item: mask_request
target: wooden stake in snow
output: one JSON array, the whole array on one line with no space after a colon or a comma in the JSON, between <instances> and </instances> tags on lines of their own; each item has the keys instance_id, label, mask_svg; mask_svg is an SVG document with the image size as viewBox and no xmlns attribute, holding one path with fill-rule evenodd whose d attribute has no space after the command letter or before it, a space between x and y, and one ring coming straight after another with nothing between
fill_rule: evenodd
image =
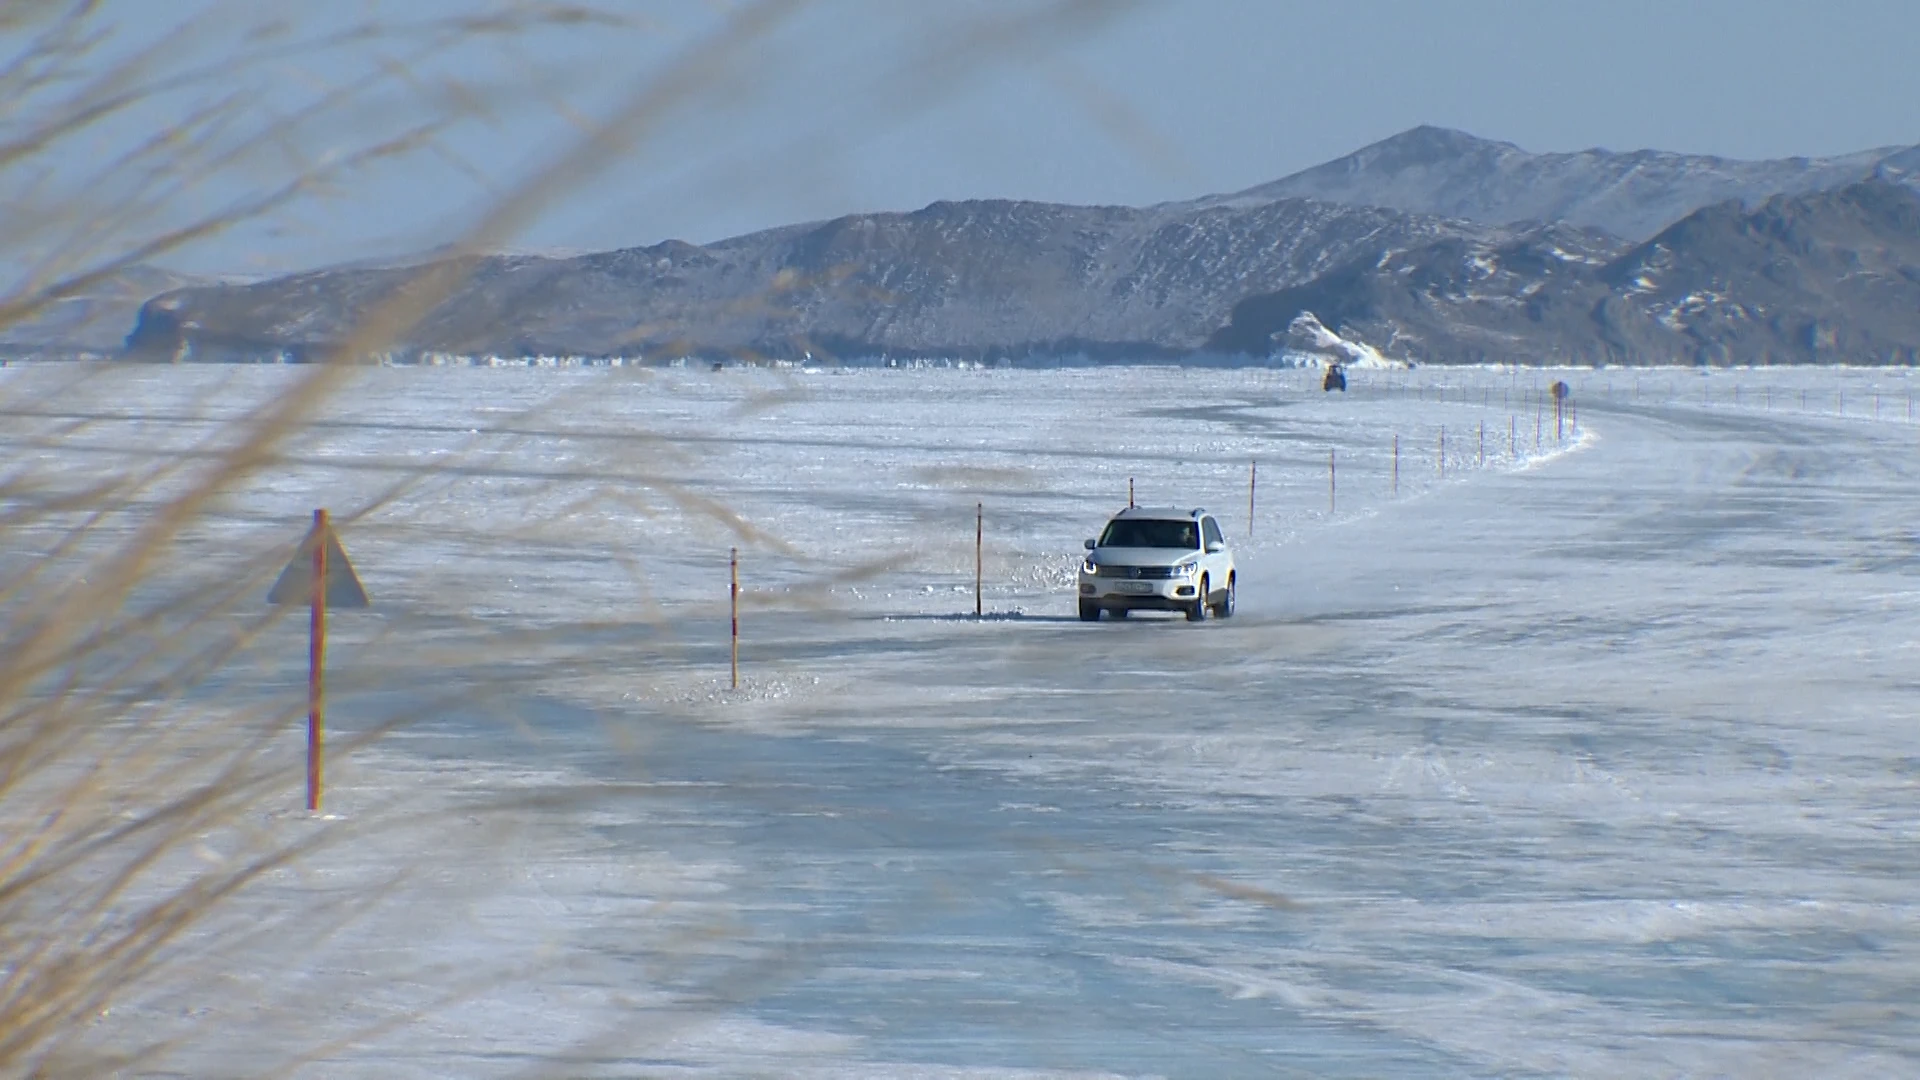
<instances>
[{"instance_id":1,"label":"wooden stake in snow","mask_svg":"<svg viewBox=\"0 0 1920 1080\"><path fill-rule=\"evenodd\" d=\"M976 503L976 547L975 614L977 619L983 616L982 584L983 578L983 503Z\"/></svg>"},{"instance_id":2,"label":"wooden stake in snow","mask_svg":"<svg viewBox=\"0 0 1920 1080\"><path fill-rule=\"evenodd\" d=\"M1248 537L1251 541L1254 537L1255 527L1257 476L1257 461L1250 462L1249 487Z\"/></svg>"}]
</instances>

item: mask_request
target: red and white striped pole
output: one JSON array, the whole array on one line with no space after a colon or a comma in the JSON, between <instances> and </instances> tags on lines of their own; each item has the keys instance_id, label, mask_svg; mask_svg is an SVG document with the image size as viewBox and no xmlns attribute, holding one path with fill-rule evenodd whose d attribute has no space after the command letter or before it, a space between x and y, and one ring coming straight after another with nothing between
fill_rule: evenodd
<instances>
[{"instance_id":1,"label":"red and white striped pole","mask_svg":"<svg viewBox=\"0 0 1920 1080\"><path fill-rule=\"evenodd\" d=\"M739 684L739 631L738 608L739 593L738 552L736 547L730 549L730 610L731 688L737 691Z\"/></svg>"}]
</instances>

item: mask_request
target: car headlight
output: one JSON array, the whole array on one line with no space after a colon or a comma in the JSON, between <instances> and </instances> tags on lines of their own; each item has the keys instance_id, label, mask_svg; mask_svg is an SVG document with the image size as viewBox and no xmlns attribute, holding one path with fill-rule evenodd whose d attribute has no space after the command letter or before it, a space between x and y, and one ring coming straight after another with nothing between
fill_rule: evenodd
<instances>
[{"instance_id":1,"label":"car headlight","mask_svg":"<svg viewBox=\"0 0 1920 1080\"><path fill-rule=\"evenodd\" d=\"M1098 567L1094 560L1090 557L1083 559L1081 572L1088 575L1097 575Z\"/></svg>"},{"instance_id":2,"label":"car headlight","mask_svg":"<svg viewBox=\"0 0 1920 1080\"><path fill-rule=\"evenodd\" d=\"M1176 567L1176 572L1178 576L1185 578L1190 578L1194 576L1198 568L1197 564L1193 563L1185 563Z\"/></svg>"}]
</instances>

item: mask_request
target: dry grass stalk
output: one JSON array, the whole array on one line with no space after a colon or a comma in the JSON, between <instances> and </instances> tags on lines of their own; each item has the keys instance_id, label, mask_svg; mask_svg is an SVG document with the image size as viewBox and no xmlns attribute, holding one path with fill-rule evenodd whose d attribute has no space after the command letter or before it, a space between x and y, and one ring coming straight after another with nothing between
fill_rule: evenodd
<instances>
[{"instance_id":1,"label":"dry grass stalk","mask_svg":"<svg viewBox=\"0 0 1920 1080\"><path fill-rule=\"evenodd\" d=\"M199 453L157 456L147 465L82 479L12 467L0 475L0 896L0 1075L95 1075L123 1067L141 1071L196 1042L249 1039L255 1032L191 1030L123 1037L98 1034L115 1004L156 985L190 985L242 965L283 923L209 941L220 914L264 880L293 873L323 846L394 820L376 813L338 829L282 813L301 769L288 738L298 707L216 706L207 688L244 670L248 653L275 630L275 613L256 610L276 562L265 556L211 584L170 570L212 508L252 479L289 462L294 441L350 376L349 362L387 350L461 285L470 260L432 263L361 322L336 356L219 429ZM281 215L383 163L440 153L446 132L504 107L523 86L422 77L435 61L476 41L560 30L594 33L623 24L612 6L506 0L460 15L303 29L302 5L211 4L155 41L130 44L113 34L115 6L98 0L30 0L0 9L0 219L0 330L125 272ZM638 82L613 111L477 218L453 250L481 253L507 243L541 210L637 152L671 118L738 107L741 61L790 22L805 0L756 0L734 6L720 28ZM1010 55L1023 59L1115 12L1116 5L1060 0L981 20L958 42L946 35L883 71L861 104L867 123L897 120L936 101L970 72ZM317 90L291 111L268 110L233 88L245 73L374 47L383 52L368 78ZM642 469L604 497L629 500L637 486L655 510L708 517L763 550L781 546L709 495ZM0 402L18 441L57 451L90 425L47 400ZM171 121L95 166L78 169L72 147L153 114ZM345 513L345 522L367 519L435 474L420 467ZM356 903L294 913L307 924L338 926L381 900L377 885ZM778 975L753 967L713 987L719 998L740 999ZM233 198L206 200L201 182L215 176L250 178ZM430 1007L483 989L470 978L444 980ZM284 1067L325 1058L352 1038L289 1052ZM411 718L401 715L337 749L343 756ZM354 133L347 146L319 155L314 145L343 129ZM770 305L794 283L768 282ZM847 570L843 580L861 580L883 566ZM464 688L465 700L485 700L488 686Z\"/></svg>"}]
</instances>

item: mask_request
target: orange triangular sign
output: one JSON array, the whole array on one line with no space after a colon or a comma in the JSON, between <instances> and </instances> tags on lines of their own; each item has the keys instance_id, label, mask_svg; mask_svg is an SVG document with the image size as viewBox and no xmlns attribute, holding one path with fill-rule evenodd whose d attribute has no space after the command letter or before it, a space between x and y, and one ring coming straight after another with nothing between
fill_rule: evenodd
<instances>
[{"instance_id":1,"label":"orange triangular sign","mask_svg":"<svg viewBox=\"0 0 1920 1080\"><path fill-rule=\"evenodd\" d=\"M316 527L310 531L269 592L268 604L309 604L312 597L313 546L318 535L324 533L325 551L325 601L328 608L368 608L370 601L333 529L330 525Z\"/></svg>"}]
</instances>

